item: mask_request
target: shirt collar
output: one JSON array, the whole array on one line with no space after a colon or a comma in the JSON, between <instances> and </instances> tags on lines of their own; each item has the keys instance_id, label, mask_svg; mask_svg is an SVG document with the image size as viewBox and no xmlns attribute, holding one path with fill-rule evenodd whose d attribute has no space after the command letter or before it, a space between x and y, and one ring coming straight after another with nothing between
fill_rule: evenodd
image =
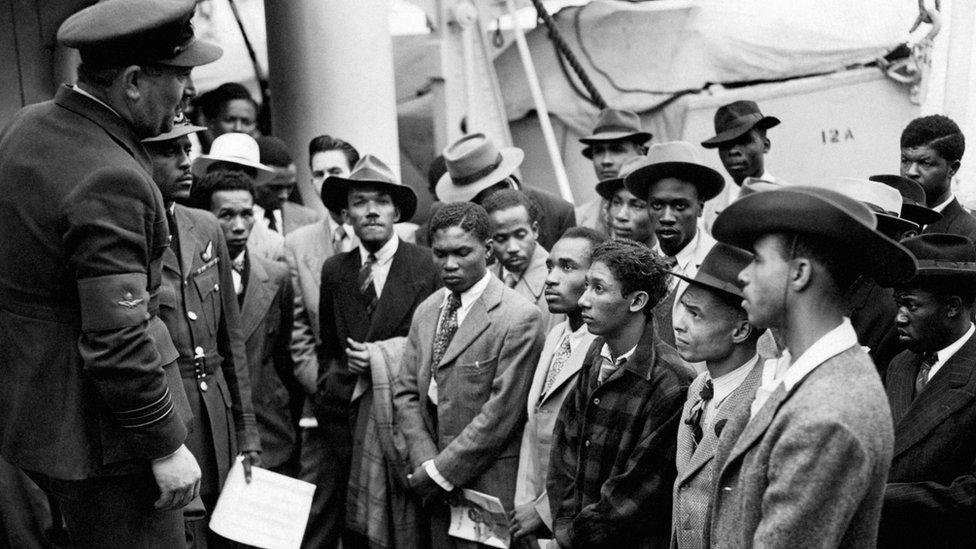
<instances>
[{"instance_id":1,"label":"shirt collar","mask_svg":"<svg viewBox=\"0 0 976 549\"><path fill-rule=\"evenodd\" d=\"M620 356L615 361L612 357L608 343L604 343L601 349L601 357L604 361L613 363L615 367L619 367L625 363L635 352L638 346L636 345Z\"/></svg>"},{"instance_id":2,"label":"shirt collar","mask_svg":"<svg viewBox=\"0 0 976 549\"><path fill-rule=\"evenodd\" d=\"M791 362L792 358L788 350L784 350L777 362L775 368L766 368L763 373L763 388L773 391L778 383L782 382L788 392L817 367L831 358L858 344L857 336L848 318L844 317L841 324L823 336L812 345L796 360Z\"/></svg>"},{"instance_id":3,"label":"shirt collar","mask_svg":"<svg viewBox=\"0 0 976 549\"><path fill-rule=\"evenodd\" d=\"M385 264L392 260L398 248L398 242L399 240L395 232L390 239L376 252L374 254L376 258L376 264L379 265ZM367 251L361 243L358 248L360 253L361 264L364 264L370 252Z\"/></svg>"},{"instance_id":4,"label":"shirt collar","mask_svg":"<svg viewBox=\"0 0 976 549\"><path fill-rule=\"evenodd\" d=\"M955 196L950 193L949 198L943 202L931 208L941 214L945 208L954 200L955 200Z\"/></svg>"},{"instance_id":5,"label":"shirt collar","mask_svg":"<svg viewBox=\"0 0 976 549\"><path fill-rule=\"evenodd\" d=\"M462 309L468 306L479 298L480 298L487 287L493 275L489 272L486 272L482 279L477 282L468 289L460 294L461 305ZM446 304L447 300L452 292L449 288L445 288L444 298L443 303Z\"/></svg>"},{"instance_id":6,"label":"shirt collar","mask_svg":"<svg viewBox=\"0 0 976 549\"><path fill-rule=\"evenodd\" d=\"M329 233L330 235L334 235L336 230L340 225L340 224L336 222L328 212L327 212L325 216L326 217ZM354 234L353 229L350 225L346 224L341 224L344 229L346 234L346 238L350 238Z\"/></svg>"},{"instance_id":7,"label":"shirt collar","mask_svg":"<svg viewBox=\"0 0 976 549\"><path fill-rule=\"evenodd\" d=\"M943 364L949 360L969 339L976 331L976 324L971 323L969 328L964 335L948 346L940 350L936 353L937 357L937 364Z\"/></svg>"},{"instance_id":8,"label":"shirt collar","mask_svg":"<svg viewBox=\"0 0 976 549\"><path fill-rule=\"evenodd\" d=\"M561 335L557 341L558 343L557 347L562 344L563 339L568 339L569 341L571 351L575 351L580 343L586 340L590 334L587 326L584 322L577 331L572 331L568 320L564 320L558 324L552 329L558 330Z\"/></svg>"},{"instance_id":9,"label":"shirt collar","mask_svg":"<svg viewBox=\"0 0 976 549\"><path fill-rule=\"evenodd\" d=\"M702 232L701 227L696 227L696 233L692 240L687 243L675 256L677 268L683 272L695 256L696 251L701 241ZM660 242L656 242L653 250L663 257L667 256L660 247Z\"/></svg>"},{"instance_id":10,"label":"shirt collar","mask_svg":"<svg viewBox=\"0 0 976 549\"><path fill-rule=\"evenodd\" d=\"M708 379L711 379L713 386L713 399L715 403L720 403L734 391L743 382L759 359L759 355L755 355L745 363L733 370L719 377L714 378L708 373Z\"/></svg>"},{"instance_id":11,"label":"shirt collar","mask_svg":"<svg viewBox=\"0 0 976 549\"><path fill-rule=\"evenodd\" d=\"M103 106L109 110L117 116L121 117L117 111L106 103L78 86L77 84L72 86L73 91L87 97Z\"/></svg>"}]
</instances>

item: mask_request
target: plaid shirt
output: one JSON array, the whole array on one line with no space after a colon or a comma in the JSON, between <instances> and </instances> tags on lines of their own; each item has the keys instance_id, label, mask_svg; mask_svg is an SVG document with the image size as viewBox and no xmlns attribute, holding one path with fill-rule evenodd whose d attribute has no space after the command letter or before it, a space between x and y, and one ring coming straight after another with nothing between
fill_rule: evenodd
<instances>
[{"instance_id":1,"label":"plaid shirt","mask_svg":"<svg viewBox=\"0 0 976 549\"><path fill-rule=\"evenodd\" d=\"M568 396L555 425L547 485L554 521L554 534L561 548L636 547L668 547L670 539L672 490L675 477L675 454L678 422L692 373L683 367L674 349L661 341L655 333L653 322L649 321L635 353L600 385L597 380L602 360L599 352L606 341L598 337L590 347L574 392Z\"/></svg>"}]
</instances>

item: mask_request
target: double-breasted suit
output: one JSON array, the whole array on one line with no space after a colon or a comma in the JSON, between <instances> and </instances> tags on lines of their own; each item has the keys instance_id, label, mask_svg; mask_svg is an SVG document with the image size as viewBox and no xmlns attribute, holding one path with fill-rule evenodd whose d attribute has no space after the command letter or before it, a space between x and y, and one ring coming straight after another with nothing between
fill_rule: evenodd
<instances>
[{"instance_id":1,"label":"double-breasted suit","mask_svg":"<svg viewBox=\"0 0 976 549\"><path fill-rule=\"evenodd\" d=\"M706 379L706 373L700 374L690 385L678 427L676 457L677 478L674 485L673 508L672 546L680 549L709 547L708 539L710 504L714 483L715 455L723 433L727 440L731 433L725 433L724 427L733 416L748 412L761 378L763 368L761 360L751 366L751 370L741 384L729 394L716 412L710 428L704 430L701 440L696 446L691 428L687 423Z\"/></svg>"},{"instance_id":2,"label":"double-breasted suit","mask_svg":"<svg viewBox=\"0 0 976 549\"><path fill-rule=\"evenodd\" d=\"M780 382L751 419L748 408L728 421L724 429L730 435L721 439L714 459L716 464L708 542L711 547L874 547L882 499L893 447L890 412L876 369L867 354L857 343L821 363L789 390ZM774 368L774 363L768 360L764 368ZM848 337L857 339L851 328Z\"/></svg>"},{"instance_id":3,"label":"double-breasted suit","mask_svg":"<svg viewBox=\"0 0 976 549\"><path fill-rule=\"evenodd\" d=\"M879 547L972 547L976 540L976 410L976 335L972 337L937 371L919 395L913 399L915 379L923 357L909 350L899 354L889 365L886 389L891 405L895 428L894 455L885 493L879 536Z\"/></svg>"},{"instance_id":4,"label":"double-breasted suit","mask_svg":"<svg viewBox=\"0 0 976 549\"><path fill-rule=\"evenodd\" d=\"M238 451L261 450L252 404L246 353L231 272L232 266L218 221L211 213L175 204L173 215L177 225L178 245L167 249L163 256L163 284L160 291L160 315L168 328L179 355L178 362L185 390L194 416L193 425L186 444L198 461L202 469L201 496L209 507L213 503Z\"/></svg>"},{"instance_id":5,"label":"double-breasted suit","mask_svg":"<svg viewBox=\"0 0 976 549\"><path fill-rule=\"evenodd\" d=\"M293 293L289 271L283 263L269 261L259 256L249 256L246 282L241 310L241 322L249 368L253 405L262 447L262 467L293 475L297 472L298 422L304 401L304 394L295 376L290 351L293 310Z\"/></svg>"},{"instance_id":6,"label":"double-breasted suit","mask_svg":"<svg viewBox=\"0 0 976 549\"><path fill-rule=\"evenodd\" d=\"M570 330L567 321L552 329L547 336L529 391L527 402L527 418L520 447L518 474L516 481L515 506L534 501L534 507L548 528L552 530L552 516L546 486L554 427L563 402L576 386L576 379L583 366L588 349L596 337L587 331L580 339L555 378L548 392L543 392L552 360L563 335Z\"/></svg>"},{"instance_id":7,"label":"double-breasted suit","mask_svg":"<svg viewBox=\"0 0 976 549\"><path fill-rule=\"evenodd\" d=\"M433 342L445 296L440 290L429 297L416 309L404 353L402 376L396 383L394 405L409 451L411 464L415 469L431 459L439 474L456 487L472 489L498 497L507 510L512 510L521 437L526 411L524 404L543 343L538 308L494 277L489 275L486 288L465 316L437 365L432 365ZM472 546L447 537L447 522L435 519L431 533L436 547ZM432 376L436 380L438 401L435 409L428 399Z\"/></svg>"}]
</instances>

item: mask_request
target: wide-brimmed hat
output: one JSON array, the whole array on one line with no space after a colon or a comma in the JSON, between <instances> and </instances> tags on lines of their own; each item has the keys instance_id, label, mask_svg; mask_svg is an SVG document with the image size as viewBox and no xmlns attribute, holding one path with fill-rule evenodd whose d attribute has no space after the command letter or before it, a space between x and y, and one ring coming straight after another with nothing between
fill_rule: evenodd
<instances>
[{"instance_id":1,"label":"wide-brimmed hat","mask_svg":"<svg viewBox=\"0 0 976 549\"><path fill-rule=\"evenodd\" d=\"M753 128L768 129L780 124L780 120L776 117L763 115L755 101L741 100L719 107L714 115L714 124L716 135L702 142L701 145L706 148L716 148L723 144L734 140L748 132Z\"/></svg>"},{"instance_id":2,"label":"wide-brimmed hat","mask_svg":"<svg viewBox=\"0 0 976 549\"><path fill-rule=\"evenodd\" d=\"M879 182L894 188L901 194L903 202L901 212L901 216L922 226L936 222L942 218L941 213L926 206L926 196L923 187L915 181L899 175L888 174L870 176L868 180Z\"/></svg>"},{"instance_id":3,"label":"wide-brimmed hat","mask_svg":"<svg viewBox=\"0 0 976 549\"><path fill-rule=\"evenodd\" d=\"M753 255L745 250L724 243L718 242L713 246L704 259L694 277L689 277L681 273L670 271L672 275L687 281L691 284L740 298L744 297L742 291L742 284L738 278L738 274L753 261Z\"/></svg>"},{"instance_id":4,"label":"wide-brimmed hat","mask_svg":"<svg viewBox=\"0 0 976 549\"><path fill-rule=\"evenodd\" d=\"M206 127L193 125L184 116L180 116L174 123L172 129L168 132L153 137L142 139L141 143L156 143L168 141L207 129Z\"/></svg>"},{"instance_id":5,"label":"wide-brimmed hat","mask_svg":"<svg viewBox=\"0 0 976 549\"><path fill-rule=\"evenodd\" d=\"M470 201L482 191L513 174L524 159L524 151L515 147L498 148L491 139L480 132L466 136L446 148L443 153L447 171L439 180L436 187L436 194L439 200L446 203Z\"/></svg>"},{"instance_id":6,"label":"wide-brimmed hat","mask_svg":"<svg viewBox=\"0 0 976 549\"><path fill-rule=\"evenodd\" d=\"M579 138L580 143L588 145L582 152L585 157L592 158L592 152L589 146L598 143L603 143L623 140L632 141L639 144L644 144L652 138L652 134L643 130L640 118L635 112L620 109L606 108L600 112L591 135Z\"/></svg>"},{"instance_id":7,"label":"wide-brimmed hat","mask_svg":"<svg viewBox=\"0 0 976 549\"><path fill-rule=\"evenodd\" d=\"M645 156L641 155L629 158L620 165L618 177L604 180L596 184L596 192L603 198L607 200L612 200L614 195L624 186L624 178L638 168L648 165L649 159ZM646 201L646 197L639 197Z\"/></svg>"},{"instance_id":8,"label":"wide-brimmed hat","mask_svg":"<svg viewBox=\"0 0 976 549\"><path fill-rule=\"evenodd\" d=\"M919 224L900 217L903 201L900 193L895 189L882 183L865 179L845 177L822 181L815 186L827 188L850 197L863 203L874 212L877 218L877 230L890 237L894 237L908 230L919 230Z\"/></svg>"},{"instance_id":9,"label":"wide-brimmed hat","mask_svg":"<svg viewBox=\"0 0 976 549\"><path fill-rule=\"evenodd\" d=\"M916 259L918 266L916 274L913 281L921 278L964 279L970 283L976 280L976 251L973 241L963 235L936 233L928 233L905 239L902 244Z\"/></svg>"},{"instance_id":10,"label":"wide-brimmed hat","mask_svg":"<svg viewBox=\"0 0 976 549\"><path fill-rule=\"evenodd\" d=\"M247 134L232 132L219 135L212 143L209 153L200 156L193 161L191 171L195 177L201 178L206 174L209 167L216 162L227 162L256 170L255 185L260 185L271 180L275 174L274 170L260 162L260 152L258 144L254 138Z\"/></svg>"},{"instance_id":11,"label":"wide-brimmed hat","mask_svg":"<svg viewBox=\"0 0 976 549\"><path fill-rule=\"evenodd\" d=\"M646 200L651 184L666 178L676 178L694 185L698 190L700 200L706 201L718 195L722 190L725 184L723 176L715 170L701 163L695 148L692 144L683 140L652 144L646 155L648 163L627 175L624 182L626 186L634 195Z\"/></svg>"},{"instance_id":12,"label":"wide-brimmed hat","mask_svg":"<svg viewBox=\"0 0 976 549\"><path fill-rule=\"evenodd\" d=\"M914 258L903 246L876 230L877 222L875 214L859 201L829 189L807 186L790 186L780 189L748 195L729 205L715 220L711 231L717 240L745 249L751 249L756 240L764 235L774 233L796 233L814 235L835 243L837 252L843 256L857 272L873 277L881 285L892 285L906 281L914 275L916 266Z\"/></svg>"},{"instance_id":13,"label":"wide-brimmed hat","mask_svg":"<svg viewBox=\"0 0 976 549\"><path fill-rule=\"evenodd\" d=\"M73 14L62 23L57 33L57 40L62 45L78 49L83 62L96 66L120 66L151 63L182 67L193 67L216 61L223 53L219 46L195 38L191 21L196 4L196 0L103 0Z\"/></svg>"},{"instance_id":14,"label":"wide-brimmed hat","mask_svg":"<svg viewBox=\"0 0 976 549\"><path fill-rule=\"evenodd\" d=\"M398 182L391 169L378 158L370 154L366 154L356 164L348 177L331 176L325 179L322 187L321 196L324 205L332 212L339 212L348 208L348 196L349 190L358 186L367 186L374 187L378 190L389 194L394 204L400 212L400 221L407 221L413 217L417 206L417 196L412 188Z\"/></svg>"}]
</instances>

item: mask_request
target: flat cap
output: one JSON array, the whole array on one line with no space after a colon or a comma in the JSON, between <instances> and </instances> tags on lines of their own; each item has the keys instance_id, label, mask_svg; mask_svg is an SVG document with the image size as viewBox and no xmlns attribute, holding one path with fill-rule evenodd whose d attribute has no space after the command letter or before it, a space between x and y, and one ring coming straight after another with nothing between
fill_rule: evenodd
<instances>
[{"instance_id":1,"label":"flat cap","mask_svg":"<svg viewBox=\"0 0 976 549\"><path fill-rule=\"evenodd\" d=\"M211 63L222 55L221 47L195 39L191 22L196 4L195 0L104 0L79 11L66 19L58 30L57 39L60 44L78 49L83 62L98 66L123 66L131 64L152 63L183 67L190 67Z\"/></svg>"}]
</instances>

